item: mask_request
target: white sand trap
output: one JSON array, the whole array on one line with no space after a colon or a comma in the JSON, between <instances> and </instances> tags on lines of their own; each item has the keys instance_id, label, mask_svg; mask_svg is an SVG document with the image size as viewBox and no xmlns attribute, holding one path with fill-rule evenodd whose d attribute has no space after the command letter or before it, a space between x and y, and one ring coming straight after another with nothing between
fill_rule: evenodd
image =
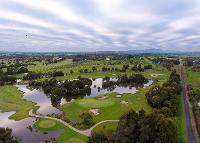
<instances>
[{"instance_id":1,"label":"white sand trap","mask_svg":"<svg viewBox=\"0 0 200 143\"><path fill-rule=\"evenodd\" d=\"M99 114L99 109L90 109L89 112L93 113L95 115L99 115L100 113Z\"/></svg>"},{"instance_id":2,"label":"white sand trap","mask_svg":"<svg viewBox=\"0 0 200 143\"><path fill-rule=\"evenodd\" d=\"M124 104L128 104L128 102L126 101L122 101L119 103Z\"/></svg>"},{"instance_id":3,"label":"white sand trap","mask_svg":"<svg viewBox=\"0 0 200 143\"><path fill-rule=\"evenodd\" d=\"M116 95L116 98L121 98L121 95Z\"/></svg>"}]
</instances>

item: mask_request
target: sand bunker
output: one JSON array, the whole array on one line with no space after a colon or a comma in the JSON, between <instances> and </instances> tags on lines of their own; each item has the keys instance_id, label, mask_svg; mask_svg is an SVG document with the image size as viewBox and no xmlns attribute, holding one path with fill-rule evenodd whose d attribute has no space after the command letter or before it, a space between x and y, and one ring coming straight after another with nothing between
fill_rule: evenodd
<instances>
[{"instance_id":1,"label":"sand bunker","mask_svg":"<svg viewBox=\"0 0 200 143\"><path fill-rule=\"evenodd\" d=\"M116 98L121 98L121 95L116 95Z\"/></svg>"},{"instance_id":2,"label":"sand bunker","mask_svg":"<svg viewBox=\"0 0 200 143\"><path fill-rule=\"evenodd\" d=\"M128 102L126 101L122 101L119 103L124 104L128 104Z\"/></svg>"},{"instance_id":3,"label":"sand bunker","mask_svg":"<svg viewBox=\"0 0 200 143\"><path fill-rule=\"evenodd\" d=\"M103 100L107 98L106 96L103 96L99 97L99 100Z\"/></svg>"},{"instance_id":4,"label":"sand bunker","mask_svg":"<svg viewBox=\"0 0 200 143\"><path fill-rule=\"evenodd\" d=\"M95 115L99 115L99 109L90 109L89 112L93 113Z\"/></svg>"}]
</instances>

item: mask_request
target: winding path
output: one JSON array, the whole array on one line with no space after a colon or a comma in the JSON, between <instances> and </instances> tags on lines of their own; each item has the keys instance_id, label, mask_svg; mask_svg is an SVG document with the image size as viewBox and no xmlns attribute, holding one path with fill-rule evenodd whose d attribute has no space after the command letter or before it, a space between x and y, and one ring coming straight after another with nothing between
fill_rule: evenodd
<instances>
[{"instance_id":1,"label":"winding path","mask_svg":"<svg viewBox=\"0 0 200 143\"><path fill-rule=\"evenodd\" d=\"M80 130L76 128L75 128L68 123L60 119L56 118L43 115L37 115L32 113L33 110L30 110L29 112L29 116L32 117L41 118L53 120L61 123L67 127L71 129L76 132L85 136L89 136L87 137L91 136L92 130L99 125L106 122L117 122L120 120L105 120L100 122L96 124L90 128L85 130Z\"/></svg>"},{"instance_id":2,"label":"winding path","mask_svg":"<svg viewBox=\"0 0 200 143\"><path fill-rule=\"evenodd\" d=\"M184 104L184 108L186 120L186 125L187 139L187 143L197 143L197 137L196 139L195 128L197 127L193 127L192 123L192 119L191 115L192 116L190 112L190 109L187 97L187 92L185 83L184 72L184 67L182 63L181 64L181 74L182 88L183 94Z\"/></svg>"}]
</instances>

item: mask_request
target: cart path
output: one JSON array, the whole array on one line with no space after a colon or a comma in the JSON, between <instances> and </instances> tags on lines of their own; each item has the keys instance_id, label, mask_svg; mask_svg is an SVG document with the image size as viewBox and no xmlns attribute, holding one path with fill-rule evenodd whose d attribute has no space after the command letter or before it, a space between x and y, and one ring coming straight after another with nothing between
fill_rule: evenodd
<instances>
[{"instance_id":1,"label":"cart path","mask_svg":"<svg viewBox=\"0 0 200 143\"><path fill-rule=\"evenodd\" d=\"M100 122L96 124L90 128L85 130L80 130L72 126L68 123L60 119L56 118L43 115L39 115L35 114L32 113L33 110L30 110L29 112L29 116L32 117L47 119L53 120L61 123L67 127L71 129L76 132L85 136L89 136L87 137L91 136L92 132L93 129L99 125L103 123L110 122L119 122L119 120L105 120Z\"/></svg>"}]
</instances>

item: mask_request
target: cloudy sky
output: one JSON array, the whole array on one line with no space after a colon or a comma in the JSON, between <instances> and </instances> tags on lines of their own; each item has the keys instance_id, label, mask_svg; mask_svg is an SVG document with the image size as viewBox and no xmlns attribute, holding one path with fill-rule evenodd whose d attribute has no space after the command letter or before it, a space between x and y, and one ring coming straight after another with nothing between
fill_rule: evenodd
<instances>
[{"instance_id":1,"label":"cloudy sky","mask_svg":"<svg viewBox=\"0 0 200 143\"><path fill-rule=\"evenodd\" d=\"M200 0L0 0L0 51L83 51L126 50L150 49L154 48L166 50L187 51L200 51Z\"/></svg>"}]
</instances>

